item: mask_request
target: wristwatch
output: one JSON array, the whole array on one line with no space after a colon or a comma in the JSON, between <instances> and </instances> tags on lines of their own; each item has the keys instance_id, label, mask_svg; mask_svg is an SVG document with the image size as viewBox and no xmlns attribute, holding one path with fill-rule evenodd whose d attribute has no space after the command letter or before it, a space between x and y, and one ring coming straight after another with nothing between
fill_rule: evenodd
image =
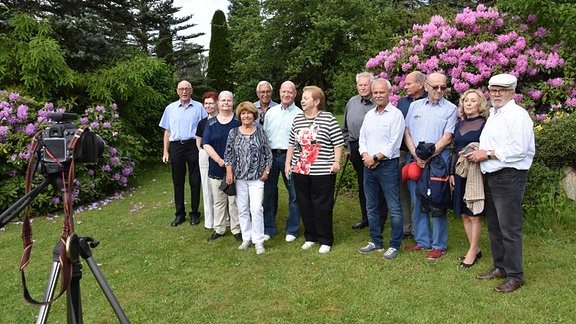
<instances>
[{"instance_id":1,"label":"wristwatch","mask_svg":"<svg viewBox=\"0 0 576 324\"><path fill-rule=\"evenodd\" d=\"M493 151L491 150L487 150L486 154L487 154L488 159L492 159Z\"/></svg>"},{"instance_id":2,"label":"wristwatch","mask_svg":"<svg viewBox=\"0 0 576 324\"><path fill-rule=\"evenodd\" d=\"M373 158L374 162L377 163L380 161L377 155L374 155Z\"/></svg>"}]
</instances>

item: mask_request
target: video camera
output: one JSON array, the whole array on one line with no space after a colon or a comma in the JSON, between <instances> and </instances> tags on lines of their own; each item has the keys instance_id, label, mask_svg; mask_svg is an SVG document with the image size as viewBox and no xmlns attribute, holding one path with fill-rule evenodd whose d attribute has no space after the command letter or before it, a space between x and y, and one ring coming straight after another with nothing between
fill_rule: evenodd
<instances>
[{"instance_id":1,"label":"video camera","mask_svg":"<svg viewBox=\"0 0 576 324\"><path fill-rule=\"evenodd\" d=\"M55 122L43 130L39 141L42 166L41 172L47 174L56 173L62 170L62 166L69 165L73 158L73 150L68 146L74 138L79 127L70 121L76 120L78 116L72 113L54 113L49 117ZM98 134L86 129L80 138L76 150L76 157L75 162L82 163L96 163L103 152L105 146L105 142Z\"/></svg>"}]
</instances>

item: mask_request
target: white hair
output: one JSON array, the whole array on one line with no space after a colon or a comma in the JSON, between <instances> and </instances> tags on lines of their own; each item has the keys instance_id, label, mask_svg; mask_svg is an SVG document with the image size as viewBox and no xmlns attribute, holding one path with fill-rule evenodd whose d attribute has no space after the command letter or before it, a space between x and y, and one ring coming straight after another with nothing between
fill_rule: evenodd
<instances>
[{"instance_id":1,"label":"white hair","mask_svg":"<svg viewBox=\"0 0 576 324\"><path fill-rule=\"evenodd\" d=\"M358 83L359 79L363 77L369 77L371 84L374 80L375 79L373 74L369 72L363 72L356 75L356 83Z\"/></svg>"},{"instance_id":2,"label":"white hair","mask_svg":"<svg viewBox=\"0 0 576 324\"><path fill-rule=\"evenodd\" d=\"M386 82L388 91L392 91L391 90L392 87L390 82L389 81L389 80L382 78L376 78L372 83L372 90L377 83Z\"/></svg>"},{"instance_id":3,"label":"white hair","mask_svg":"<svg viewBox=\"0 0 576 324\"><path fill-rule=\"evenodd\" d=\"M268 85L270 88L272 92L273 88L271 84L267 81L263 80L264 81L260 81L257 85L256 89L257 93L259 91L259 87L262 85Z\"/></svg>"}]
</instances>

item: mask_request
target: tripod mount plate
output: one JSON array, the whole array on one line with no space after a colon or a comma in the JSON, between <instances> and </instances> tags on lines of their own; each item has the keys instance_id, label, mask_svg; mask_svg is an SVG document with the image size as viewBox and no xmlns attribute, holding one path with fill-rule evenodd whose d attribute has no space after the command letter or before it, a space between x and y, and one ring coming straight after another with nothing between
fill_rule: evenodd
<instances>
[{"instance_id":1,"label":"tripod mount plate","mask_svg":"<svg viewBox=\"0 0 576 324\"><path fill-rule=\"evenodd\" d=\"M80 250L79 238L77 234L73 231L68 237L66 243L66 251L68 259L73 263L75 263L79 262Z\"/></svg>"}]
</instances>

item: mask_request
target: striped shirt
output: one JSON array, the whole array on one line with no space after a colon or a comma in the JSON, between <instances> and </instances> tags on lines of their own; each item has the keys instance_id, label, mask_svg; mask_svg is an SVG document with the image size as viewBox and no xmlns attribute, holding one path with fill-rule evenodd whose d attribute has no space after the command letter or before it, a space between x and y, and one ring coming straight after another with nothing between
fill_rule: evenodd
<instances>
[{"instance_id":1,"label":"striped shirt","mask_svg":"<svg viewBox=\"0 0 576 324\"><path fill-rule=\"evenodd\" d=\"M344 146L342 132L336 119L330 112L322 111L315 118L307 119L303 113L298 114L294 119L290 133L289 145L294 147L294 151L291 162L293 172L306 175L328 175L335 160L334 147Z\"/></svg>"}]
</instances>

